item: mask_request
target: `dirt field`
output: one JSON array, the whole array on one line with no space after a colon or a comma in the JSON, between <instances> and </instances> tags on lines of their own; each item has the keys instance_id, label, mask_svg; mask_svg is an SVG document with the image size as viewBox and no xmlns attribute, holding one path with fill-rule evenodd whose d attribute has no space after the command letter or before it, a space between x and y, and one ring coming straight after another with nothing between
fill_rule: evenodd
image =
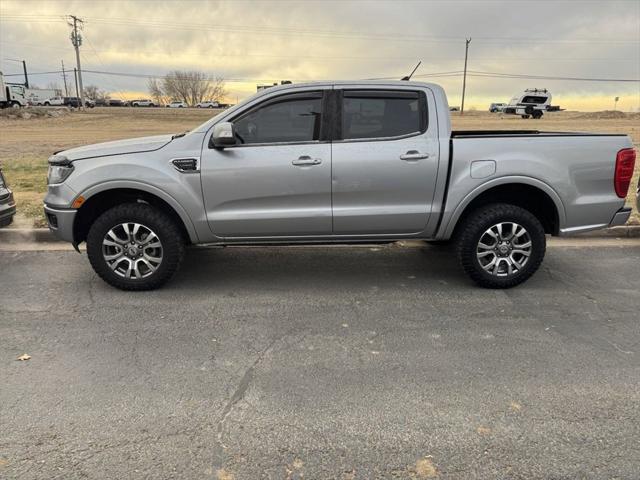
<instances>
[{"instance_id":1,"label":"dirt field","mask_svg":"<svg viewBox=\"0 0 640 480\"><path fill-rule=\"evenodd\" d=\"M114 108L97 108L84 112L76 112L56 117L34 115L28 119L0 117L0 162L15 194L19 212L13 227L43 226L42 201L46 188L47 157L55 151L85 144L164 133L178 133L195 127L215 114L216 110L182 109ZM565 112L546 115L542 120L524 120L517 117L470 111L461 116L457 113L452 114L453 129L528 129L622 133L631 135L636 149L640 148L640 116L636 114L623 114L619 112L597 112L593 113ZM635 188L640 170L640 162L637 162L635 175L627 202L635 205ZM640 215L635 210L631 222L640 224Z\"/></svg>"}]
</instances>

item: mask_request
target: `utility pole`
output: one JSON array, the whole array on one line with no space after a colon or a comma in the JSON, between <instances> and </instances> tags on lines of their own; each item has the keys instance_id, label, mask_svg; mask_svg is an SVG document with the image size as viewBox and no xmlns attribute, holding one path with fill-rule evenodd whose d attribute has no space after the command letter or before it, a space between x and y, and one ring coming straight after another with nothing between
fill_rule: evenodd
<instances>
[{"instance_id":1,"label":"utility pole","mask_svg":"<svg viewBox=\"0 0 640 480\"><path fill-rule=\"evenodd\" d=\"M66 75L64 64L63 60L61 60L62 70L62 74L64 83L65 91L65 96L69 97L68 91Z\"/></svg>"},{"instance_id":2,"label":"utility pole","mask_svg":"<svg viewBox=\"0 0 640 480\"><path fill-rule=\"evenodd\" d=\"M469 45L471 41L471 37L466 39L465 52L464 70L463 79L463 85L462 94L461 109L460 114L463 115L464 109L465 94L466 86L467 65Z\"/></svg>"},{"instance_id":3,"label":"utility pole","mask_svg":"<svg viewBox=\"0 0 640 480\"><path fill-rule=\"evenodd\" d=\"M25 86L28 90L29 86L28 77L26 64L25 60L22 60L23 67L25 80Z\"/></svg>"},{"instance_id":4,"label":"utility pole","mask_svg":"<svg viewBox=\"0 0 640 480\"><path fill-rule=\"evenodd\" d=\"M75 87L76 89L76 97L79 98L78 89L78 72L76 68L74 68Z\"/></svg>"},{"instance_id":5,"label":"utility pole","mask_svg":"<svg viewBox=\"0 0 640 480\"><path fill-rule=\"evenodd\" d=\"M79 48L82 43L82 36L78 32L78 26L80 25L81 30L83 25L83 20L73 15L71 15L68 17L72 19L73 23L69 22L68 23L73 29L71 36L71 41L75 49L76 54L77 66L77 83L79 83L79 89L80 107L78 108L84 109L84 98L82 78L80 57ZM78 85L76 85L76 90L78 90Z\"/></svg>"}]
</instances>

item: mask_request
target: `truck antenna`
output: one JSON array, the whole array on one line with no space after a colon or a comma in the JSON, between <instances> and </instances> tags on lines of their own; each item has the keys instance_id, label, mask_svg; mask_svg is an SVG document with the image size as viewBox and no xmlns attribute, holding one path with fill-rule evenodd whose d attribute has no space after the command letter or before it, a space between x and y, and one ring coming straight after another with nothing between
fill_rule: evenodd
<instances>
[{"instance_id":1,"label":"truck antenna","mask_svg":"<svg viewBox=\"0 0 640 480\"><path fill-rule=\"evenodd\" d=\"M410 74L401 78L402 81L409 81L418 68L421 64L421 61L418 62L418 63Z\"/></svg>"}]
</instances>

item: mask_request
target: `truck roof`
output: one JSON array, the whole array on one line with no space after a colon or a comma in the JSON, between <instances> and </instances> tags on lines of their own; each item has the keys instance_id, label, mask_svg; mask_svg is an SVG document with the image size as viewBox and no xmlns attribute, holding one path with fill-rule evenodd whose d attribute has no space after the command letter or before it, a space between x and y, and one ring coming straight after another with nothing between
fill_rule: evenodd
<instances>
[{"instance_id":1,"label":"truck roof","mask_svg":"<svg viewBox=\"0 0 640 480\"><path fill-rule=\"evenodd\" d=\"M404 87L409 86L426 87L440 89L439 85L432 83L416 81L388 80L327 80L325 81L305 82L280 85L276 85L264 90L266 92L271 92L281 90L285 90L293 88L306 88L316 86L338 85L339 86L361 85L374 86L385 86Z\"/></svg>"}]
</instances>

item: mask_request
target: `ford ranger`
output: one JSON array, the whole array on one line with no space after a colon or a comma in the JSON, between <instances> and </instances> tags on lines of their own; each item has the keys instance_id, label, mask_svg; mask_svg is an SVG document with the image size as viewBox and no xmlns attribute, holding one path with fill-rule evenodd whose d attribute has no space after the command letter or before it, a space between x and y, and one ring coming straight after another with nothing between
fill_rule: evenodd
<instances>
[{"instance_id":1,"label":"ford ranger","mask_svg":"<svg viewBox=\"0 0 640 480\"><path fill-rule=\"evenodd\" d=\"M443 88L430 83L374 81L291 84L266 89L186 133L125 140L69 149L50 156L45 210L50 229L76 247L85 241L89 260L99 276L113 286L127 290L153 289L165 284L179 268L187 244L267 244L387 242L408 239L454 243L459 262L470 278L483 287L506 288L525 282L539 267L545 254L546 235L562 235L625 224L631 212L625 203L636 155L627 135L529 131L451 131L448 103Z\"/></svg>"}]
</instances>

